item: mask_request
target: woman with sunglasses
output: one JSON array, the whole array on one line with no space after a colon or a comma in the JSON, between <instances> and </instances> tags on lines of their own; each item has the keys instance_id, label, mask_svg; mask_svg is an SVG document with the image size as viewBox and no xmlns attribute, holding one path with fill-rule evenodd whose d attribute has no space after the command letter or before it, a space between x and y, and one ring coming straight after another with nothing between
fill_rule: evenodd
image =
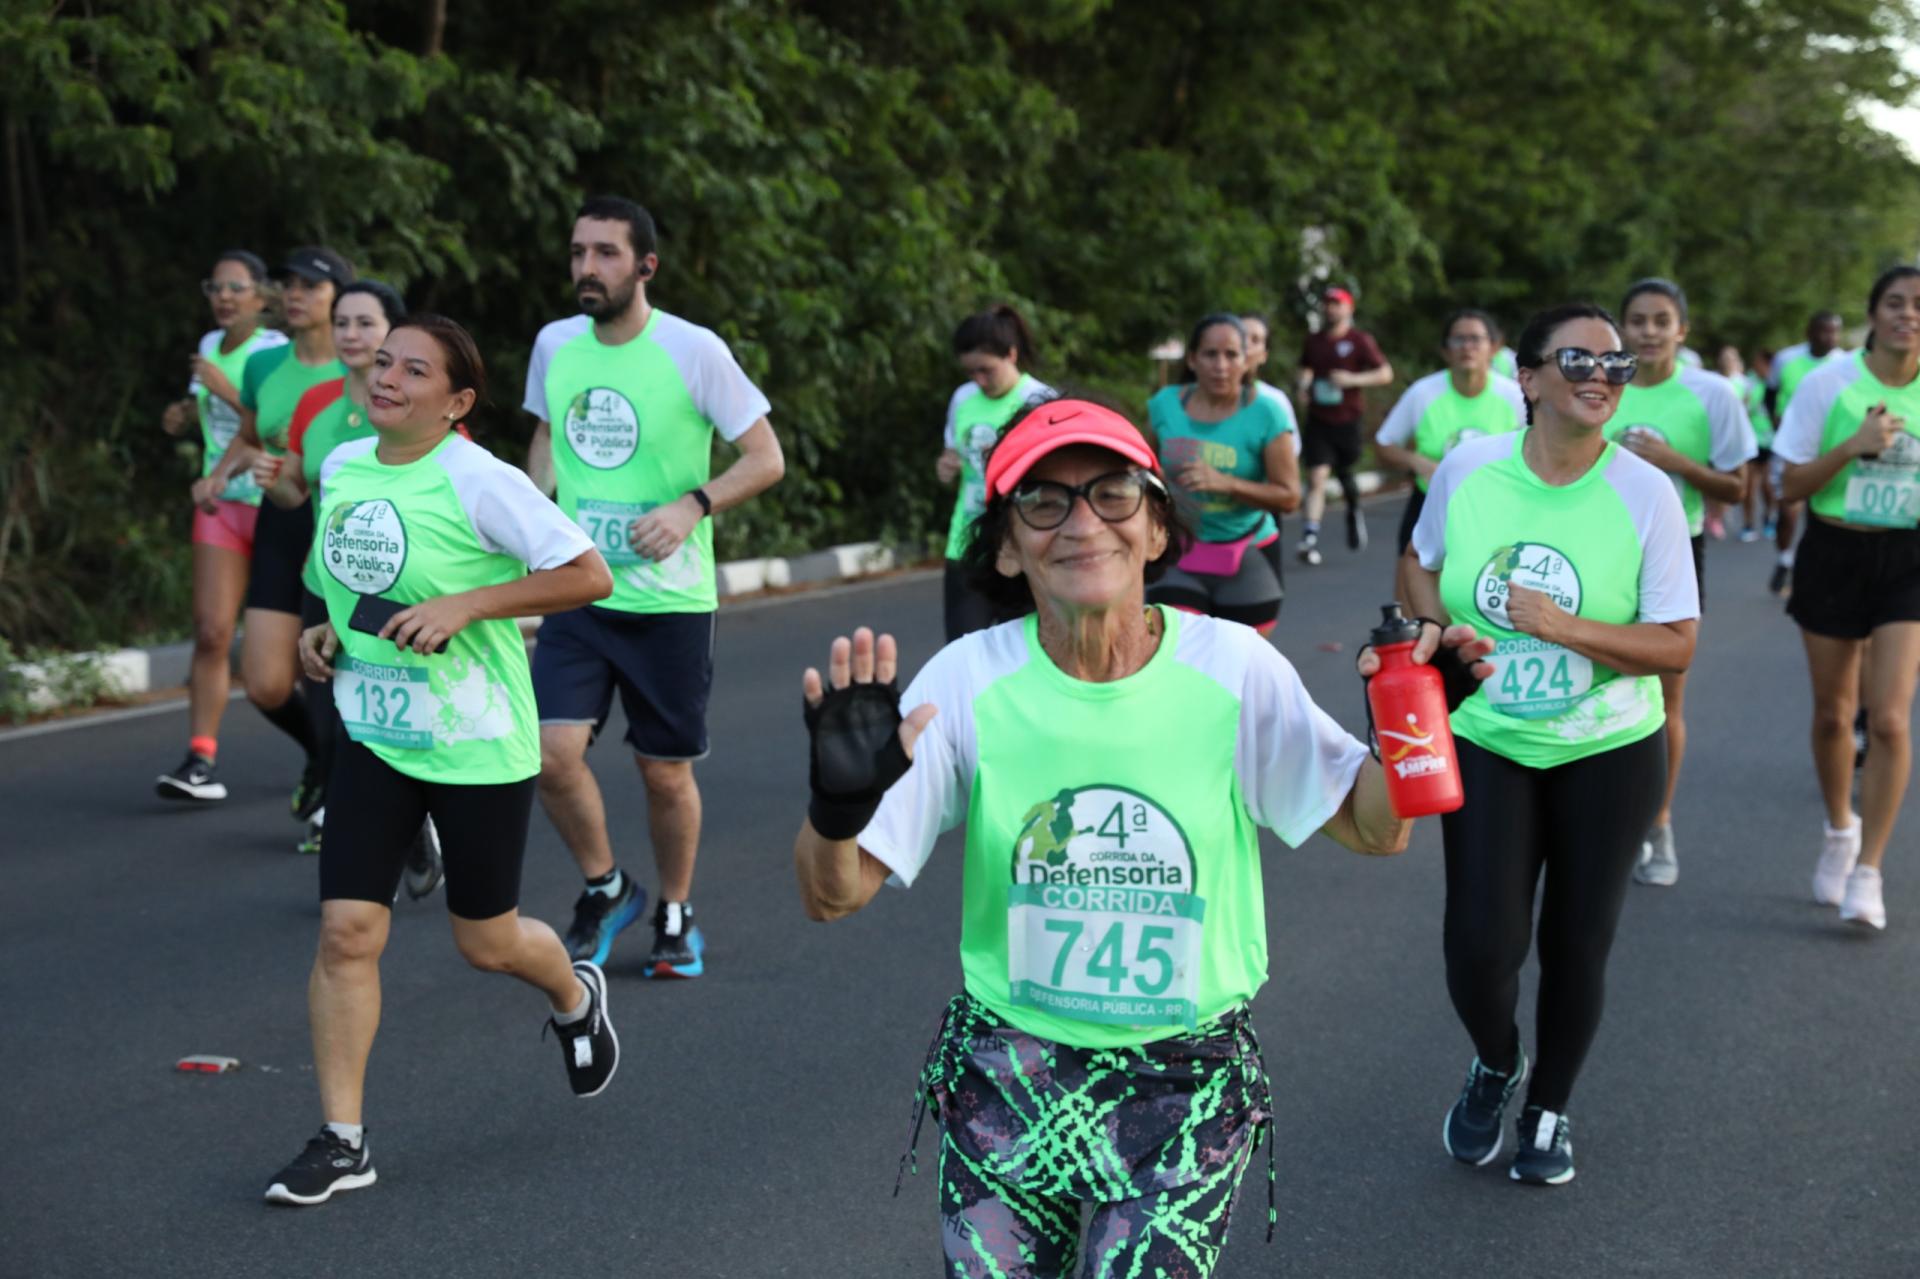
<instances>
[{"instance_id":1,"label":"woman with sunglasses","mask_svg":"<svg viewBox=\"0 0 1920 1279\"><path fill-rule=\"evenodd\" d=\"M1452 313L1443 324L1442 353L1448 367L1414 382L1389 413L1375 438L1376 451L1383 464L1413 473L1415 488L1406 505L1399 531L1398 551L1403 557L1423 506L1431 478L1441 459L1461 442L1520 429L1526 405L1517 383L1490 371L1497 329L1486 312L1464 307ZM1396 560L1396 597L1405 600L1403 560Z\"/></svg>"},{"instance_id":2,"label":"woman with sunglasses","mask_svg":"<svg viewBox=\"0 0 1920 1279\"><path fill-rule=\"evenodd\" d=\"M949 1004L920 1084L942 1131L939 1184L949 1275L1211 1274L1224 1243L1236 1190L1272 1107L1247 1005L1268 974L1258 826L1297 846L1318 830L1359 853L1388 854L1404 848L1410 827L1389 810L1381 765L1311 701L1292 666L1248 629L1145 604L1146 583L1177 559L1186 532L1146 438L1121 415L1085 400L1056 400L1026 413L990 453L987 498L965 561L975 583L1021 617L944 647L899 696L895 641L862 628L832 643L827 675L804 673L813 797L794 850L801 897L811 919L836 920L866 907L885 882L912 885L943 832L965 822L961 949L964 991ZM1489 647L1465 627L1422 637L1422 661L1444 642L1470 660Z\"/></svg>"},{"instance_id":3,"label":"woman with sunglasses","mask_svg":"<svg viewBox=\"0 0 1920 1279\"><path fill-rule=\"evenodd\" d=\"M968 379L950 397L944 434L944 447L935 469L941 484L959 484L947 540L944 595L946 637L949 642L968 632L990 626L995 620L990 601L968 588L961 564L972 523L984 506L984 458L1007 421L1051 391L1024 369L1033 362L1033 337L1024 319L1012 305L1002 304L965 318L954 334L954 354Z\"/></svg>"},{"instance_id":4,"label":"woman with sunglasses","mask_svg":"<svg viewBox=\"0 0 1920 1279\"><path fill-rule=\"evenodd\" d=\"M190 736L183 762L155 780L160 798L204 802L225 799L228 790L216 777L219 729L228 699L233 631L245 591L261 494L245 472L218 485L211 478L240 427L241 406L238 385L249 357L258 352L286 344L286 336L263 325L267 272L263 260L247 250L230 250L219 257L202 287L217 327L204 335L190 361L189 397L167 407L161 425L170 436L182 436L197 419L202 435L202 472L191 488L194 649L189 684Z\"/></svg>"},{"instance_id":5,"label":"woman with sunglasses","mask_svg":"<svg viewBox=\"0 0 1920 1279\"><path fill-rule=\"evenodd\" d=\"M1811 883L1816 902L1838 907L1841 920L1884 930L1883 859L1903 801L1911 766L1910 728L1920 656L1920 268L1901 266L1885 272L1873 285L1868 300L1869 336L1864 350L1816 368L1800 383L1774 440L1774 454L1783 462L1782 503L1807 502L1811 515L1795 562L1788 611L1801 628L1813 686L1812 754L1827 810L1824 843ZM1863 700L1870 746L1859 775L1859 815L1852 808L1854 715Z\"/></svg>"},{"instance_id":6,"label":"woman with sunglasses","mask_svg":"<svg viewBox=\"0 0 1920 1279\"><path fill-rule=\"evenodd\" d=\"M1748 462L1757 455L1757 444L1739 391L1725 378L1683 361L1689 319L1685 294L1672 280L1648 278L1631 285L1622 304L1623 335L1639 361L1633 381L1626 389L1604 435L1668 474L1679 492L1688 523L1697 585L1703 605L1707 502L1735 505L1744 499ZM1667 732L1667 779L1662 802L1644 839L1633 877L1646 886L1672 886L1679 875L1670 815L1687 743L1684 703L1686 672L1661 675Z\"/></svg>"},{"instance_id":7,"label":"woman with sunglasses","mask_svg":"<svg viewBox=\"0 0 1920 1279\"><path fill-rule=\"evenodd\" d=\"M1483 1166L1499 1155L1506 1104L1527 1083L1512 1180L1559 1185L1575 1175L1565 1108L1601 1017L1606 962L1642 837L1661 799L1666 773L1660 676L1685 670L1692 658L1699 609L1683 511L1674 487L1660 471L1603 435L1637 366L1606 310L1578 303L1537 314L1517 339L1516 354L1529 417L1526 430L1460 444L1436 468L1408 556L1407 581L1412 608L1440 621L1466 624L1496 637L1491 674L1451 717L1466 803L1442 818L1446 867L1444 947L1449 995L1477 1053L1442 1130L1447 1150L1459 1161ZM1531 1076L1514 1018L1539 894L1537 1048Z\"/></svg>"},{"instance_id":8,"label":"woman with sunglasses","mask_svg":"<svg viewBox=\"0 0 1920 1279\"><path fill-rule=\"evenodd\" d=\"M248 697L271 722L299 744L307 760L290 805L296 818L309 819L322 802L323 781L315 764L313 717L300 687L297 648L301 628L302 570L312 538L313 518L310 509L287 510L269 502L261 510L247 592L241 666ZM352 269L340 255L322 246L294 249L280 275L281 300L291 343L258 353L248 361L241 387L242 418L235 440L214 473L222 482L250 470L260 452L283 453L288 429L301 396L314 385L343 377L346 372L335 353L331 311L337 288L352 279Z\"/></svg>"},{"instance_id":9,"label":"woman with sunglasses","mask_svg":"<svg viewBox=\"0 0 1920 1279\"><path fill-rule=\"evenodd\" d=\"M1153 602L1246 624L1267 635L1276 626L1284 594L1278 515L1298 508L1300 490L1291 416L1247 380L1248 334L1239 316L1218 312L1201 318L1189 338L1182 384L1163 388L1149 400L1149 419L1158 443L1158 456L1185 510L1198 522L1197 539L1148 593Z\"/></svg>"}]
</instances>

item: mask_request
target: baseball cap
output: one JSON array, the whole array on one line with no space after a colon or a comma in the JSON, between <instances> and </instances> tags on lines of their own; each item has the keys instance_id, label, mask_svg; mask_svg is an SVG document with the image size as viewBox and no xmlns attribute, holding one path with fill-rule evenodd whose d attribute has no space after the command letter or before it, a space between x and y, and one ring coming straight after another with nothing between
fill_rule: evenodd
<instances>
[{"instance_id":1,"label":"baseball cap","mask_svg":"<svg viewBox=\"0 0 1920 1279\"><path fill-rule=\"evenodd\" d=\"M1325 289L1322 294L1323 300L1335 300L1340 301L1351 307L1355 304L1354 295L1344 287L1332 286Z\"/></svg>"},{"instance_id":2,"label":"baseball cap","mask_svg":"<svg viewBox=\"0 0 1920 1279\"><path fill-rule=\"evenodd\" d=\"M337 285L351 282L355 277L354 269L341 254L323 246L309 246L293 249L278 273L282 276L295 275L310 283L332 282Z\"/></svg>"},{"instance_id":3,"label":"baseball cap","mask_svg":"<svg viewBox=\"0 0 1920 1279\"><path fill-rule=\"evenodd\" d=\"M1138 428L1116 412L1085 400L1061 399L1044 403L1026 414L993 449L987 461L986 486L991 495L1006 496L1037 463L1053 451L1074 444L1092 444L1109 449L1157 475L1161 469L1157 458Z\"/></svg>"}]
</instances>

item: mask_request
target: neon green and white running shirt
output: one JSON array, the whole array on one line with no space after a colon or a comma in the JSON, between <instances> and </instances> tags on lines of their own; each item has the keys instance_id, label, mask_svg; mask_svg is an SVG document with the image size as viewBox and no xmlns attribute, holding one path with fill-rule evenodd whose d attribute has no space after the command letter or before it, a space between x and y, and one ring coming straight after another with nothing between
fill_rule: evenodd
<instances>
[{"instance_id":1,"label":"neon green and white running shirt","mask_svg":"<svg viewBox=\"0 0 1920 1279\"><path fill-rule=\"evenodd\" d=\"M1368 752L1311 701L1291 664L1247 627L1161 608L1164 636L1145 668L1113 683L1082 683L1061 672L1041 649L1034 616L967 635L936 653L902 697L903 709L933 702L940 712L916 742L912 767L886 796L858 844L890 868L898 886L914 882L942 833L965 822L961 956L966 990L1010 1024L1056 1042L1082 1047L1133 1046L1184 1033L1249 999L1267 978L1266 922L1257 829L1264 825L1296 847L1336 815Z\"/></svg>"},{"instance_id":2,"label":"neon green and white running shirt","mask_svg":"<svg viewBox=\"0 0 1920 1279\"><path fill-rule=\"evenodd\" d=\"M1626 385L1616 412L1602 433L1615 442L1629 431L1651 431L1682 456L1721 472L1736 472L1759 451L1741 395L1727 379L1718 374L1680 364L1672 376L1655 386ZM1699 536L1704 530L1704 497L1694 486L1675 474L1669 478L1681 498L1690 536Z\"/></svg>"},{"instance_id":3,"label":"neon green and white running shirt","mask_svg":"<svg viewBox=\"0 0 1920 1279\"><path fill-rule=\"evenodd\" d=\"M1777 391L1774 409L1776 423L1783 425L1791 403L1801 383L1815 370L1828 364L1847 360L1853 353L1837 346L1829 350L1826 355L1817 357L1811 354L1809 344L1803 341L1778 351L1770 367L1768 384Z\"/></svg>"},{"instance_id":4,"label":"neon green and white running shirt","mask_svg":"<svg viewBox=\"0 0 1920 1279\"><path fill-rule=\"evenodd\" d=\"M1497 374L1490 375L1479 396L1465 397L1454 388L1450 371L1442 370L1417 379L1393 407L1377 433L1376 443L1408 449L1437 462L1460 443L1518 429L1525 424L1526 406L1524 396L1516 382ZM1416 486L1424 493L1429 488L1429 477L1415 475Z\"/></svg>"},{"instance_id":5,"label":"neon green and white running shirt","mask_svg":"<svg viewBox=\"0 0 1920 1279\"><path fill-rule=\"evenodd\" d=\"M459 631L443 654L421 654L351 629L348 622L361 595L378 595L405 605L518 580L530 570L558 568L592 549L588 538L519 470L454 432L429 454L407 465L384 465L377 456L378 438L355 439L332 450L321 469L322 501L311 555L319 567L329 618L340 641L333 681L334 700L349 734L399 772L430 782L493 784L524 780L540 771L538 720L524 641L514 619L478 621Z\"/></svg>"},{"instance_id":6,"label":"neon green and white running shirt","mask_svg":"<svg viewBox=\"0 0 1920 1279\"><path fill-rule=\"evenodd\" d=\"M1905 418L1906 426L1891 446L1874 458L1854 458L1808 500L1812 511L1825 517L1865 526L1906 529L1920 528L1920 378L1900 388L1881 383L1866 367L1863 353L1856 352L1843 361L1824 363L1803 380L1774 440L1774 453L1786 463L1798 465L1812 462L1857 432L1871 407L1884 402L1891 414Z\"/></svg>"},{"instance_id":7,"label":"neon green and white running shirt","mask_svg":"<svg viewBox=\"0 0 1920 1279\"><path fill-rule=\"evenodd\" d=\"M196 402L203 439L202 479L210 475L238 432L241 420L239 410L215 396L196 378L190 381L188 391ZM214 329L202 336L197 353L218 368L238 390L243 386L246 365L252 354L288 344L288 338L281 331L260 327L231 352L221 352L224 330ZM231 476L219 499L257 506L264 496L248 469Z\"/></svg>"},{"instance_id":8,"label":"neon green and white running shirt","mask_svg":"<svg viewBox=\"0 0 1920 1279\"><path fill-rule=\"evenodd\" d=\"M1700 616L1697 586L1681 503L1664 473L1616 444L1609 444L1586 474L1566 486L1548 485L1525 463L1522 448L1526 431L1464 443L1440 462L1411 543L1423 567L1439 573L1442 604L1453 622L1468 624L1496 640L1493 675L1451 715L1453 733L1525 767L1552 767L1644 739L1665 724L1659 678L1625 676L1579 653L1514 631L1505 604L1513 583L1546 593L1571 614L1613 624L1686 621Z\"/></svg>"},{"instance_id":9,"label":"neon green and white running shirt","mask_svg":"<svg viewBox=\"0 0 1920 1279\"><path fill-rule=\"evenodd\" d=\"M538 335L529 368L524 408L550 424L559 506L584 530L609 563L615 579L615 593L595 607L638 614L711 612L718 606L711 520L701 520L674 556L656 564L631 548L627 532L634 518L679 499L710 479L713 434L734 442L770 411L769 401L741 370L723 340L711 331L654 308L642 333L617 347L600 343L590 317L581 315L548 324Z\"/></svg>"},{"instance_id":10,"label":"neon green and white running shirt","mask_svg":"<svg viewBox=\"0 0 1920 1279\"><path fill-rule=\"evenodd\" d=\"M962 462L957 495L944 557L956 561L963 556L971 536L972 523L986 509L985 458L999 437L999 431L1030 405L1051 395L1051 389L1028 374L1022 374L1012 389L999 397L989 397L971 379L957 388L950 400L943 433L944 446L957 452Z\"/></svg>"}]
</instances>

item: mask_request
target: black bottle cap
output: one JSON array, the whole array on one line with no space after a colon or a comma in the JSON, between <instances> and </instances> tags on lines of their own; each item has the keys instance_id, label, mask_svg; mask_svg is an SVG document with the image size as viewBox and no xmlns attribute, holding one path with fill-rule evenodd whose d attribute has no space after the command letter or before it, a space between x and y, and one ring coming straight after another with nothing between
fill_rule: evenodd
<instances>
[{"instance_id":1,"label":"black bottle cap","mask_svg":"<svg viewBox=\"0 0 1920 1279\"><path fill-rule=\"evenodd\" d=\"M1422 625L1418 620L1405 618L1400 603L1394 602L1381 606L1382 622L1371 633L1369 642L1377 648L1396 644L1416 642L1420 637Z\"/></svg>"}]
</instances>

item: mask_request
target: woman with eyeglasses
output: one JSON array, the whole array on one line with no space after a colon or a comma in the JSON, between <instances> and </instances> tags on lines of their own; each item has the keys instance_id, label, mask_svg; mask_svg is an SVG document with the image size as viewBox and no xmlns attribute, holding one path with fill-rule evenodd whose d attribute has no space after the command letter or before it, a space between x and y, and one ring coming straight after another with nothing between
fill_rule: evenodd
<instances>
[{"instance_id":1,"label":"woman with eyeglasses","mask_svg":"<svg viewBox=\"0 0 1920 1279\"><path fill-rule=\"evenodd\" d=\"M1759 451L1740 393L1726 378L1684 362L1689 319L1685 293L1671 280L1648 278L1631 285L1622 304L1623 335L1638 360L1634 381L1626 387L1604 434L1667 474L1679 493L1687 517L1697 586L1703 605L1707 502L1737 504L1744 498L1748 463ZM1644 839L1634 879L1649 886L1672 886L1679 872L1670 816L1687 741L1684 705L1685 671L1661 676L1667 728L1668 774L1662 802Z\"/></svg>"},{"instance_id":2,"label":"woman with eyeglasses","mask_svg":"<svg viewBox=\"0 0 1920 1279\"><path fill-rule=\"evenodd\" d=\"M228 790L216 777L219 730L229 695L232 636L246 587L261 493L245 471L218 485L211 478L239 430L242 410L238 385L250 356L287 343L284 334L264 326L266 266L258 256L246 250L229 250L219 256L201 286L217 326L204 335L190 361L189 396L167 407L161 423L168 435L180 437L198 420L202 439L202 471L191 488L194 649L189 683L190 733L186 754L178 766L155 780L160 798L199 802L224 800Z\"/></svg>"},{"instance_id":3,"label":"woman with eyeglasses","mask_svg":"<svg viewBox=\"0 0 1920 1279\"><path fill-rule=\"evenodd\" d=\"M1525 401L1516 382L1490 371L1497 329L1487 313L1470 307L1453 311L1443 324L1442 353L1448 367L1415 381L1387 415L1375 439L1376 453L1384 464L1413 473L1415 488L1407 503L1399 530L1398 551L1403 557L1420 514L1433 473L1442 458L1461 442L1520 429L1525 413ZM1396 560L1396 598L1406 599L1403 560Z\"/></svg>"},{"instance_id":4,"label":"woman with eyeglasses","mask_svg":"<svg viewBox=\"0 0 1920 1279\"><path fill-rule=\"evenodd\" d=\"M1195 541L1149 592L1151 601L1248 625L1265 635L1276 627L1284 594L1278 515L1297 509L1300 490L1291 414L1247 379L1248 333L1240 317L1216 312L1199 320L1186 347L1184 382L1158 390L1147 405L1160 461L1179 501L1198 526Z\"/></svg>"},{"instance_id":5,"label":"woman with eyeglasses","mask_svg":"<svg viewBox=\"0 0 1920 1279\"><path fill-rule=\"evenodd\" d=\"M1505 1106L1527 1085L1511 1179L1539 1185L1561 1185L1575 1176L1567 1110L1574 1082L1599 1026L1608 953L1646 825L1660 804L1666 773L1660 676L1682 672L1692 660L1699 611L1684 514L1673 486L1659 470L1603 435L1637 367L1609 313L1596 306L1572 303L1534 316L1515 343L1528 421L1526 430L1462 443L1437 466L1408 554L1407 581L1412 609L1443 622L1463 623L1496 638L1491 673L1451 716L1466 803L1442 819L1446 867L1444 949L1449 995L1477 1053L1442 1130L1446 1148L1458 1161L1485 1166L1501 1152ZM1525 1054L1514 1019L1530 934L1537 936L1540 971L1534 1060Z\"/></svg>"},{"instance_id":6,"label":"woman with eyeglasses","mask_svg":"<svg viewBox=\"0 0 1920 1279\"><path fill-rule=\"evenodd\" d=\"M951 396L936 473L942 484L959 485L947 540L944 597L946 638L951 641L970 631L984 628L996 621L989 601L967 587L961 563L972 523L984 505L984 457L1007 422L1051 391L1025 370L1034 359L1033 338L1025 320L1013 306L1003 303L964 319L952 339L955 356L968 379Z\"/></svg>"},{"instance_id":7,"label":"woman with eyeglasses","mask_svg":"<svg viewBox=\"0 0 1920 1279\"><path fill-rule=\"evenodd\" d=\"M1773 444L1782 465L1781 500L1786 504L1806 501L1811 513L1793 570L1789 612L1802 630L1813 687L1812 750L1827 813L1823 846L1812 878L1814 900L1838 908L1842 920L1877 930L1886 927L1882 868L1911 770L1911 722L1920 658L1920 267L1892 267L1875 281L1868 297L1869 336L1864 350L1818 367L1799 383ZM1852 809L1853 721L1863 700L1871 746L1859 774L1859 814Z\"/></svg>"},{"instance_id":8,"label":"woman with eyeglasses","mask_svg":"<svg viewBox=\"0 0 1920 1279\"><path fill-rule=\"evenodd\" d=\"M810 918L831 921L863 909L887 882L912 885L943 832L965 823L960 993L948 1006L920 1082L940 1129L940 1204L949 1275L1211 1274L1223 1246L1238 1185L1272 1109L1247 1004L1268 976L1258 827L1297 846L1318 830L1356 852L1387 855L1405 847L1410 827L1389 810L1381 765L1312 702L1290 663L1248 629L1146 603L1147 583L1177 560L1187 532L1146 438L1120 414L1085 400L1059 399L1024 414L987 458L987 500L965 560L975 585L1023 616L945 646L900 697L895 641L862 628L832 643L826 676L810 668L802 681L811 745L812 800L794 849L801 899ZM1463 627L1422 637L1422 661L1444 644L1470 661L1490 647Z\"/></svg>"},{"instance_id":9,"label":"woman with eyeglasses","mask_svg":"<svg viewBox=\"0 0 1920 1279\"><path fill-rule=\"evenodd\" d=\"M315 763L313 718L298 681L297 644L301 630L302 574L314 527L310 507L288 510L268 502L261 510L247 591L241 666L248 697L263 714L300 746L307 760L290 806L296 818L309 819L323 802L323 783ZM234 441L212 475L223 483L250 470L259 453L284 454L286 434L301 396L314 385L346 376L334 348L332 308L337 288L353 279L352 267L340 255L324 247L295 248L280 274L280 292L291 343L255 354L247 363L241 386L241 421Z\"/></svg>"}]
</instances>

